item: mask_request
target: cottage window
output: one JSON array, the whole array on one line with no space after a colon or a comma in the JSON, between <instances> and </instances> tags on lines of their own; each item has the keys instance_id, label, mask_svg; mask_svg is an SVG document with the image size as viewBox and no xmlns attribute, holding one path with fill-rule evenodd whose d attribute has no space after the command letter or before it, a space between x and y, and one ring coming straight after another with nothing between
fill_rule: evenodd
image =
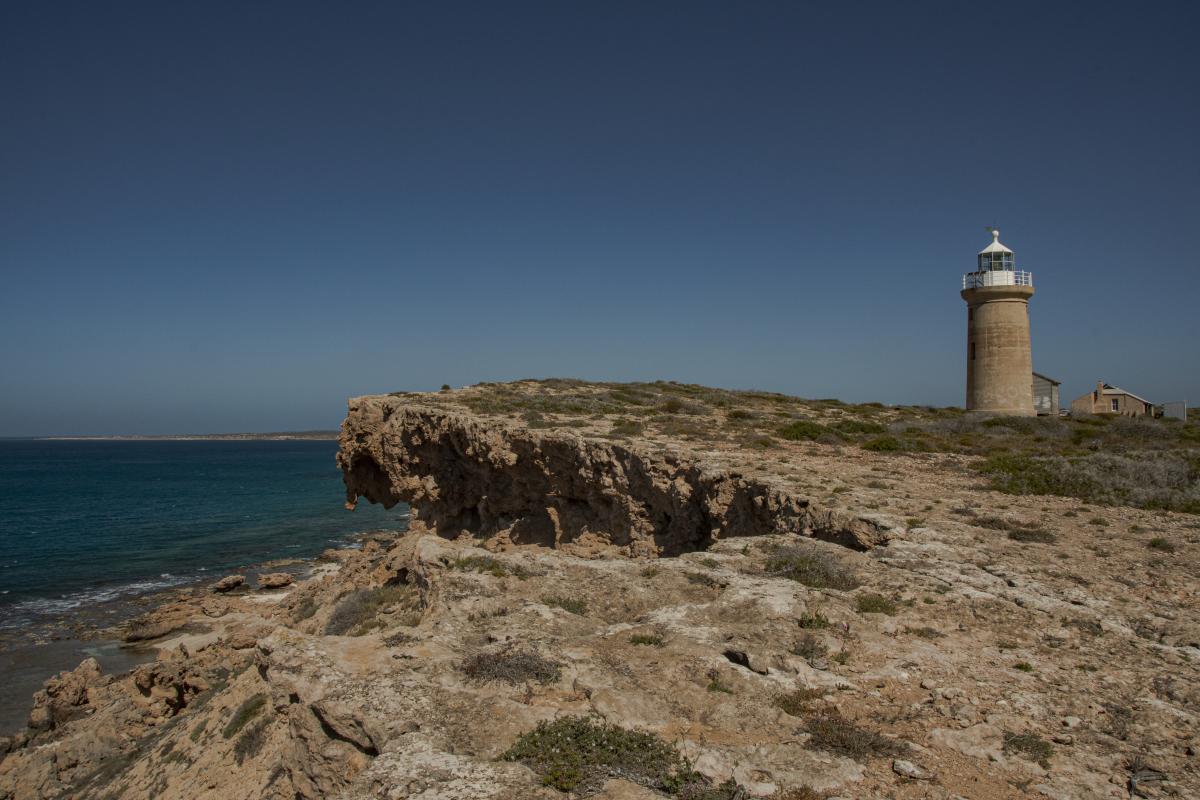
<instances>
[{"instance_id":1,"label":"cottage window","mask_svg":"<svg viewBox=\"0 0 1200 800\"><path fill-rule=\"evenodd\" d=\"M1115 412L1119 411L1119 399L1115 397L1111 399L1111 411Z\"/></svg>"}]
</instances>

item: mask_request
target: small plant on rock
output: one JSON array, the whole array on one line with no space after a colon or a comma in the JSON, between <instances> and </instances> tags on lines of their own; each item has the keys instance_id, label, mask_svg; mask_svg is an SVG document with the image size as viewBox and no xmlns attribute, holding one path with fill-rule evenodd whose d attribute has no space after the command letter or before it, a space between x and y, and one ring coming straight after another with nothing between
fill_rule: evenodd
<instances>
[{"instance_id":1,"label":"small plant on rock","mask_svg":"<svg viewBox=\"0 0 1200 800\"><path fill-rule=\"evenodd\" d=\"M845 591L856 588L859 583L852 570L841 562L837 557L814 546L792 546L778 549L766 562L765 569L768 574L790 579L812 588L830 588Z\"/></svg>"},{"instance_id":2,"label":"small plant on rock","mask_svg":"<svg viewBox=\"0 0 1200 800\"><path fill-rule=\"evenodd\" d=\"M798 621L799 628L810 630L827 629L830 625L829 619L819 611L807 612L802 613Z\"/></svg>"},{"instance_id":3,"label":"small plant on rock","mask_svg":"<svg viewBox=\"0 0 1200 800\"><path fill-rule=\"evenodd\" d=\"M859 726L843 717L835 711L828 711L810 719L805 726L811 736L807 744L809 748L827 751L861 761L871 757L894 756L905 754L907 747L901 742L895 741L876 732Z\"/></svg>"},{"instance_id":4,"label":"small plant on rock","mask_svg":"<svg viewBox=\"0 0 1200 800\"><path fill-rule=\"evenodd\" d=\"M264 710L267 704L266 694L258 693L249 698L240 705L229 722L222 731L223 738L230 739L235 735L249 722Z\"/></svg>"},{"instance_id":5,"label":"small plant on rock","mask_svg":"<svg viewBox=\"0 0 1200 800\"><path fill-rule=\"evenodd\" d=\"M813 711L813 703L823 697L825 692L819 689L801 688L785 694L778 695L773 701L773 705L790 715L798 717Z\"/></svg>"},{"instance_id":6,"label":"small plant on rock","mask_svg":"<svg viewBox=\"0 0 1200 800\"><path fill-rule=\"evenodd\" d=\"M664 637L658 634L634 634L629 638L630 643L636 645L644 646L663 647L665 643Z\"/></svg>"},{"instance_id":7,"label":"small plant on rock","mask_svg":"<svg viewBox=\"0 0 1200 800\"><path fill-rule=\"evenodd\" d=\"M1039 528L1035 529L1013 529L1008 531L1007 535L1009 539L1024 543L1040 543L1045 544L1054 543L1057 539L1056 535L1052 532Z\"/></svg>"},{"instance_id":8,"label":"small plant on rock","mask_svg":"<svg viewBox=\"0 0 1200 800\"><path fill-rule=\"evenodd\" d=\"M827 645L816 637L810 634L804 634L797 643L793 649L794 654L803 658L811 663L818 659L826 657L829 651Z\"/></svg>"},{"instance_id":9,"label":"small plant on rock","mask_svg":"<svg viewBox=\"0 0 1200 800\"><path fill-rule=\"evenodd\" d=\"M1003 741L1003 749L1006 754L1015 753L1023 757L1036 762L1044 768L1049 768L1049 760L1054 751L1052 745L1037 735L1032 733L1019 734L1005 731Z\"/></svg>"},{"instance_id":10,"label":"small plant on rock","mask_svg":"<svg viewBox=\"0 0 1200 800\"><path fill-rule=\"evenodd\" d=\"M511 646L497 652L479 653L468 658L462 665L462 671L470 677L482 682L498 681L516 685L530 681L545 684L557 682L561 676L561 668L558 662L546 658L534 652Z\"/></svg>"},{"instance_id":11,"label":"small plant on rock","mask_svg":"<svg viewBox=\"0 0 1200 800\"><path fill-rule=\"evenodd\" d=\"M576 615L584 615L587 609L587 605L585 601L579 599L555 596L544 596L541 601L547 605L553 607L557 607Z\"/></svg>"},{"instance_id":12,"label":"small plant on rock","mask_svg":"<svg viewBox=\"0 0 1200 800\"><path fill-rule=\"evenodd\" d=\"M504 760L523 763L539 775L545 785L582 796L596 793L609 778L621 778L655 791L687 800L729 800L744 796L742 789L731 782L717 787L694 769L670 744L654 734L624 728L587 717L564 717L551 722L542 722L533 730L522 735L500 758Z\"/></svg>"},{"instance_id":13,"label":"small plant on rock","mask_svg":"<svg viewBox=\"0 0 1200 800\"><path fill-rule=\"evenodd\" d=\"M380 626L379 613L390 607L400 605L412 612L406 620L410 625L419 622L419 599L413 587L404 584L378 587L355 589L344 596L338 603L326 624L325 635L361 635Z\"/></svg>"},{"instance_id":14,"label":"small plant on rock","mask_svg":"<svg viewBox=\"0 0 1200 800\"><path fill-rule=\"evenodd\" d=\"M897 606L895 602L881 595L872 593L869 593L860 595L855 598L856 609L861 613L879 613L891 616L895 614L897 610Z\"/></svg>"}]
</instances>

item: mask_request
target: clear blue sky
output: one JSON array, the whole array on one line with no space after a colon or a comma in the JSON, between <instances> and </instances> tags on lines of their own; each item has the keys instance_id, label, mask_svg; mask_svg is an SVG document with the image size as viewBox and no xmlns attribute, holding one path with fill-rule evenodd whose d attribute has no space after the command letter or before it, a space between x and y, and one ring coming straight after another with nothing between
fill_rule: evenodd
<instances>
[{"instance_id":1,"label":"clear blue sky","mask_svg":"<svg viewBox=\"0 0 1200 800\"><path fill-rule=\"evenodd\" d=\"M1035 369L1062 379L1069 399L1102 378L1152 399L1200 401L1200 46L1200 3L454 3L421 3L15 3L0 8L0 435L300 429L336 425L349 395L528 377L667 379L852 400L962 405L966 317L958 286L994 222L1037 284L1032 306Z\"/></svg>"}]
</instances>

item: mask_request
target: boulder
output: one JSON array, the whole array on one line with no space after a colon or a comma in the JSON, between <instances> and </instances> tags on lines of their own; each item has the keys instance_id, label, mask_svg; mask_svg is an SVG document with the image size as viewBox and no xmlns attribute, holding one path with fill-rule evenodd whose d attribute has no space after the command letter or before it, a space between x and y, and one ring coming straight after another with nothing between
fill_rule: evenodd
<instances>
[{"instance_id":1,"label":"boulder","mask_svg":"<svg viewBox=\"0 0 1200 800\"><path fill-rule=\"evenodd\" d=\"M231 591L245 584L245 577L242 575L229 575L215 582L211 587L212 591L219 593L223 593Z\"/></svg>"},{"instance_id":2,"label":"boulder","mask_svg":"<svg viewBox=\"0 0 1200 800\"><path fill-rule=\"evenodd\" d=\"M281 572L261 575L258 578L258 588L261 590L281 588L291 585L294 581L294 576L288 573Z\"/></svg>"},{"instance_id":3,"label":"boulder","mask_svg":"<svg viewBox=\"0 0 1200 800\"><path fill-rule=\"evenodd\" d=\"M131 643L156 639L166 635L184 627L186 621L180 620L148 619L138 619L131 622L123 638L126 643Z\"/></svg>"},{"instance_id":4,"label":"boulder","mask_svg":"<svg viewBox=\"0 0 1200 800\"><path fill-rule=\"evenodd\" d=\"M244 633L235 634L228 638L227 643L230 648L234 650L244 650L252 648L257 644L257 640L254 636Z\"/></svg>"},{"instance_id":5,"label":"boulder","mask_svg":"<svg viewBox=\"0 0 1200 800\"><path fill-rule=\"evenodd\" d=\"M103 678L99 664L95 658L87 658L71 671L66 671L46 681L42 690L35 693L28 723L29 727L36 730L50 730L84 713L85 707L89 705L89 689L100 683Z\"/></svg>"}]
</instances>

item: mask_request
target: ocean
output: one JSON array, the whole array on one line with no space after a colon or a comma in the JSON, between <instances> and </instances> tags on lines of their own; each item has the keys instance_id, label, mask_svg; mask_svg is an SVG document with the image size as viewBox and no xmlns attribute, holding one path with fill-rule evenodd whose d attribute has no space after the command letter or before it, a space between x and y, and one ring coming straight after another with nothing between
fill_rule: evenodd
<instances>
[{"instance_id":1,"label":"ocean","mask_svg":"<svg viewBox=\"0 0 1200 800\"><path fill-rule=\"evenodd\" d=\"M174 587L217 579L229 570L275 560L312 558L328 547L349 545L359 533L404 529L408 510L399 506L389 511L362 502L354 513L344 509L344 487L334 461L336 441L0 440L0 668L11 681L19 665L32 676L72 667L90 652L88 645L59 641L50 646L39 632L76 619L95 616L98 609L127 609L140 597ZM17 700L0 697L0 720L11 715L4 712ZM113 666L124 666L123 656L108 645Z\"/></svg>"}]
</instances>

